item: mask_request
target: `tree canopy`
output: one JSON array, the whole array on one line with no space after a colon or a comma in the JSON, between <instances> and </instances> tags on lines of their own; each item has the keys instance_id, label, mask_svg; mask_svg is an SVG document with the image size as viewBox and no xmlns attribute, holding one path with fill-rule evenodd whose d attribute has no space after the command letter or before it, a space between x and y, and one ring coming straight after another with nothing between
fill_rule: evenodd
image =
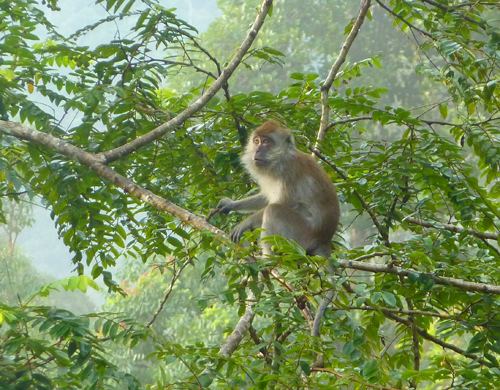
<instances>
[{"instance_id":1,"label":"tree canopy","mask_svg":"<svg viewBox=\"0 0 500 390\"><path fill-rule=\"evenodd\" d=\"M96 0L104 17L65 37L50 21L49 11L75 12L68 4L54 0L0 0L0 202L37 199L49 208L59 234L70 251L78 274L41 288L36 296L46 296L55 288L84 291L102 282L112 294L105 312L82 315L27 299L0 303L0 387L12 389L100 388L397 389L492 389L500 382L500 189L499 174L500 152L500 42L498 1L427 0L297 1L218 1L222 13L203 34L156 0ZM260 258L256 231L245 236L246 245L233 245L226 233L240 216L222 216L214 209L222 197L238 198L257 190L238 162L250 130L272 118L292 130L299 148L317 158L337 188L342 207L341 228L333 241L334 253L329 259L308 256L296 243L274 236L276 255ZM83 37L112 29L115 35L103 34L93 47L80 44ZM4 208L0 222L9 222Z\"/></svg>"}]
</instances>

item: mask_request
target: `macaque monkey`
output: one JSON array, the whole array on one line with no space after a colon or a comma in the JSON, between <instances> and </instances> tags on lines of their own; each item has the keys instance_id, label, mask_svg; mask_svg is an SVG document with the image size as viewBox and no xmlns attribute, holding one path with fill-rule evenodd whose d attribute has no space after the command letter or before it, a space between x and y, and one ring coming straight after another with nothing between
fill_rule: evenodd
<instances>
[{"instance_id":1,"label":"macaque monkey","mask_svg":"<svg viewBox=\"0 0 500 390\"><path fill-rule=\"evenodd\" d=\"M309 255L318 255L327 258L331 255L331 240L337 228L339 217L339 202L333 185L329 177L316 161L309 155L300 151L296 147L291 133L273 121L268 121L256 129L250 137L241 160L247 170L260 187L260 193L238 201L226 198L219 203L219 211L226 214L231 211L256 212L235 227L230 234L232 241L239 242L244 232L253 230L261 227L265 229L262 236L278 235L293 240L303 247ZM263 254L272 254L271 245L263 243Z\"/></svg>"}]
</instances>

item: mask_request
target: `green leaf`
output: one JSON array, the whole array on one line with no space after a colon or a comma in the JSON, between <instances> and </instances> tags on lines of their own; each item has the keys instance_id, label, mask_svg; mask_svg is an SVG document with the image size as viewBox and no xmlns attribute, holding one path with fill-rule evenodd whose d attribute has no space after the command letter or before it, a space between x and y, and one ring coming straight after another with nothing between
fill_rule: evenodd
<instances>
[{"instance_id":1,"label":"green leaf","mask_svg":"<svg viewBox=\"0 0 500 390\"><path fill-rule=\"evenodd\" d=\"M271 3L271 4L268 11L268 14L271 18L273 13L274 7L274 3Z\"/></svg>"},{"instance_id":2,"label":"green leaf","mask_svg":"<svg viewBox=\"0 0 500 390\"><path fill-rule=\"evenodd\" d=\"M197 303L200 311L204 311L208 306L208 302L204 299L198 299Z\"/></svg>"},{"instance_id":3,"label":"green leaf","mask_svg":"<svg viewBox=\"0 0 500 390\"><path fill-rule=\"evenodd\" d=\"M344 344L343 351L342 351L344 355L349 356L355 349L352 339Z\"/></svg>"},{"instance_id":4,"label":"green leaf","mask_svg":"<svg viewBox=\"0 0 500 390\"><path fill-rule=\"evenodd\" d=\"M388 305L392 307L396 307L397 303L396 297L390 292L382 292L382 296L384 300Z\"/></svg>"},{"instance_id":5,"label":"green leaf","mask_svg":"<svg viewBox=\"0 0 500 390\"><path fill-rule=\"evenodd\" d=\"M371 300L372 304L376 304L380 299L382 297L382 293L380 292L374 292L371 296Z\"/></svg>"},{"instance_id":6,"label":"green leaf","mask_svg":"<svg viewBox=\"0 0 500 390\"><path fill-rule=\"evenodd\" d=\"M365 365L362 372L364 377L369 381L375 376L378 374L379 367L378 362L376 359L372 359L367 363Z\"/></svg>"},{"instance_id":7,"label":"green leaf","mask_svg":"<svg viewBox=\"0 0 500 390\"><path fill-rule=\"evenodd\" d=\"M11 170L7 170L5 173L5 175L9 183L13 184L14 187L16 191L19 191L22 186L23 183L22 182L19 178L15 171Z\"/></svg>"},{"instance_id":8,"label":"green leaf","mask_svg":"<svg viewBox=\"0 0 500 390\"><path fill-rule=\"evenodd\" d=\"M383 68L382 64L379 59L380 58L374 57L372 59L374 65L378 68Z\"/></svg>"},{"instance_id":9,"label":"green leaf","mask_svg":"<svg viewBox=\"0 0 500 390\"><path fill-rule=\"evenodd\" d=\"M172 236L171 236L167 238L167 242L172 245L178 248L183 248L184 246L181 241L180 241L176 238Z\"/></svg>"},{"instance_id":10,"label":"green leaf","mask_svg":"<svg viewBox=\"0 0 500 390\"><path fill-rule=\"evenodd\" d=\"M263 50L269 54L277 56L286 56L283 53L273 48L266 46L261 49Z\"/></svg>"},{"instance_id":11,"label":"green leaf","mask_svg":"<svg viewBox=\"0 0 500 390\"><path fill-rule=\"evenodd\" d=\"M309 363L308 361L304 359L300 359L299 362L301 368L304 373L308 376L309 376L311 372Z\"/></svg>"},{"instance_id":12,"label":"green leaf","mask_svg":"<svg viewBox=\"0 0 500 390\"><path fill-rule=\"evenodd\" d=\"M442 104L439 105L439 110L441 114L441 115L445 120L447 117L448 113L448 109L446 105Z\"/></svg>"},{"instance_id":13,"label":"green leaf","mask_svg":"<svg viewBox=\"0 0 500 390\"><path fill-rule=\"evenodd\" d=\"M164 363L167 364L173 363L174 362L178 360L176 356L172 355L167 356L164 360Z\"/></svg>"},{"instance_id":14,"label":"green leaf","mask_svg":"<svg viewBox=\"0 0 500 390\"><path fill-rule=\"evenodd\" d=\"M207 373L202 373L198 378L199 382L203 388L208 388L212 383L214 378L213 374Z\"/></svg>"},{"instance_id":15,"label":"green leaf","mask_svg":"<svg viewBox=\"0 0 500 390\"><path fill-rule=\"evenodd\" d=\"M301 73L293 72L295 73L291 73L290 78L295 80L299 80L301 81L305 79L305 75L302 73Z\"/></svg>"},{"instance_id":16,"label":"green leaf","mask_svg":"<svg viewBox=\"0 0 500 390\"><path fill-rule=\"evenodd\" d=\"M474 102L470 102L472 103L467 104L467 107L468 115L471 116L475 113L476 109L476 103Z\"/></svg>"}]
</instances>

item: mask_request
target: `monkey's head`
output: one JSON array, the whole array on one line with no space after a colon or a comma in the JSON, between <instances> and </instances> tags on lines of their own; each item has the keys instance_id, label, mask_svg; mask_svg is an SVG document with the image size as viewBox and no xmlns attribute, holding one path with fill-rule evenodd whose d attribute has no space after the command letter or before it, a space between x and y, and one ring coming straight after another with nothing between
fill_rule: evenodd
<instances>
[{"instance_id":1,"label":"monkey's head","mask_svg":"<svg viewBox=\"0 0 500 390\"><path fill-rule=\"evenodd\" d=\"M242 162L251 174L267 172L276 172L279 168L283 167L287 160L295 155L296 147L290 131L282 127L276 121L268 121L253 131L249 139L242 157Z\"/></svg>"}]
</instances>

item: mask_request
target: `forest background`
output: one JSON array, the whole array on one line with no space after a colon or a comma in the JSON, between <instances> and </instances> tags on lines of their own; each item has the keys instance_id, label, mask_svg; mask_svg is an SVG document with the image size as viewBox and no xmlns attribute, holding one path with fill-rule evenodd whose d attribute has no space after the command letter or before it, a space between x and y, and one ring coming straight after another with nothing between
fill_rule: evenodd
<instances>
[{"instance_id":1,"label":"forest background","mask_svg":"<svg viewBox=\"0 0 500 390\"><path fill-rule=\"evenodd\" d=\"M500 380L499 264L499 194L499 3L495 1L294 1L193 1L116 0L85 2L15 0L0 2L0 124L1 133L0 184L3 229L0 276L0 388L262 388L491 389ZM336 185L342 205L341 227L330 259L309 257L295 243L274 237L277 256L260 260L255 242L258 232L247 236L248 247L231 245L226 234L241 216L222 216L212 211L223 196L241 197L256 190L238 162L249 131L268 119L275 119L293 130L299 148L315 156ZM51 255L51 264L69 271L55 282L38 267L46 247L28 256L20 245L19 234L33 223L31 208L46 207L54 223L39 229L56 232L71 256ZM89 289L100 290L105 304L89 300Z\"/></svg>"}]
</instances>

